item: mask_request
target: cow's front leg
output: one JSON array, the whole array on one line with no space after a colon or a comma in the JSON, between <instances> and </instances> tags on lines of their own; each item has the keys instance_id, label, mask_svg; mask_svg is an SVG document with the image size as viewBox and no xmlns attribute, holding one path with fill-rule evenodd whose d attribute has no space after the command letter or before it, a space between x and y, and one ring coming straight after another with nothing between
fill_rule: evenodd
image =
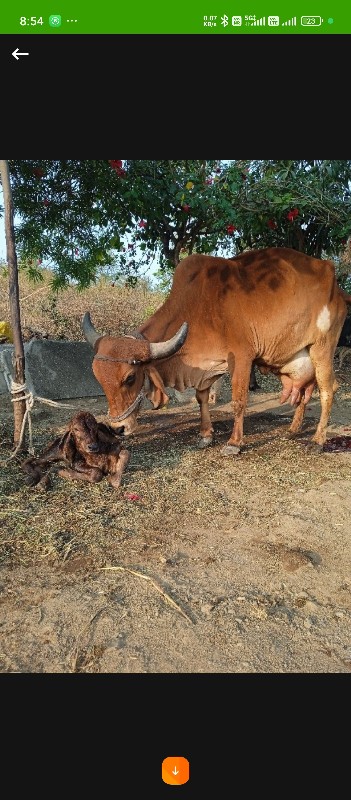
<instances>
[{"instance_id":1,"label":"cow's front leg","mask_svg":"<svg viewBox=\"0 0 351 800\"><path fill-rule=\"evenodd\" d=\"M243 443L243 423L247 402L249 387L251 367L251 362L239 362L236 358L235 365L232 377L232 394L234 418L234 425L231 437L221 451L222 455L230 456L240 454Z\"/></svg>"},{"instance_id":2,"label":"cow's front leg","mask_svg":"<svg viewBox=\"0 0 351 800\"><path fill-rule=\"evenodd\" d=\"M209 405L209 400L210 388L203 390L196 390L196 398L199 404L200 408L201 421L200 422L200 435L199 448L202 449L211 445L213 440L213 429L210 418Z\"/></svg>"}]
</instances>

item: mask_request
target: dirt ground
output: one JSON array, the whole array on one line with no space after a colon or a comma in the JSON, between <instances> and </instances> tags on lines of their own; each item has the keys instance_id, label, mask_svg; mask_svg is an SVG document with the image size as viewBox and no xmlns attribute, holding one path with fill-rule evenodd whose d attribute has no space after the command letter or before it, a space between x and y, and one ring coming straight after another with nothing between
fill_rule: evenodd
<instances>
[{"instance_id":1,"label":"dirt ground","mask_svg":"<svg viewBox=\"0 0 351 800\"><path fill-rule=\"evenodd\" d=\"M199 418L197 403L171 404L167 409L142 411L140 430L126 441L132 457L120 488L115 490L105 480L95 485L66 481L54 472L50 491L27 487L20 463L24 456L10 459L13 430L13 410L8 396L0 397L0 527L0 673L348 673L351 669L351 450L313 454L305 449L319 416L319 395L314 395L308 407L302 434L293 441L286 436L292 413L290 405L279 406L278 387L260 376L261 390L250 394L245 426L247 447L238 457L223 457L219 451L229 437L232 421L231 407L226 395L212 408L216 439L208 450L197 449ZM66 424L75 410L35 404L31 414L33 442L38 455ZM327 437L351 436L351 359L338 378L342 382L334 403ZM102 420L107 406L103 397L69 401L76 409L89 410Z\"/></svg>"}]
</instances>

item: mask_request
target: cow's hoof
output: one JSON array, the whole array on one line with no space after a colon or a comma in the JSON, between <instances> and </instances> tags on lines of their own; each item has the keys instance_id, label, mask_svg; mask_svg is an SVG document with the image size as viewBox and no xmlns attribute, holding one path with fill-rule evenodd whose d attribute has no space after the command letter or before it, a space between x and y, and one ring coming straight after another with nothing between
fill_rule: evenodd
<instances>
[{"instance_id":1,"label":"cow's hoof","mask_svg":"<svg viewBox=\"0 0 351 800\"><path fill-rule=\"evenodd\" d=\"M204 449L212 445L213 441L213 437L209 436L207 437L200 437L198 444L198 448L200 449Z\"/></svg>"},{"instance_id":2,"label":"cow's hoof","mask_svg":"<svg viewBox=\"0 0 351 800\"><path fill-rule=\"evenodd\" d=\"M316 442L311 442L306 445L306 447L307 451L311 453L319 454L323 452L323 445L321 445Z\"/></svg>"},{"instance_id":3,"label":"cow's hoof","mask_svg":"<svg viewBox=\"0 0 351 800\"><path fill-rule=\"evenodd\" d=\"M222 448L220 452L224 455L227 456L231 456L239 454L241 450L240 446L232 445L227 445Z\"/></svg>"}]
</instances>

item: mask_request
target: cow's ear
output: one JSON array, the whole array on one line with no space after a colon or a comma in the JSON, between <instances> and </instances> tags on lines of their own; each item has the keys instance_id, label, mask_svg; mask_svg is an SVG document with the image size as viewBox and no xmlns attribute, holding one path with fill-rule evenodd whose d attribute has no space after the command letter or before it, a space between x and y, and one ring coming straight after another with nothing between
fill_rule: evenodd
<instances>
[{"instance_id":1,"label":"cow's ear","mask_svg":"<svg viewBox=\"0 0 351 800\"><path fill-rule=\"evenodd\" d=\"M149 388L146 392L146 397L151 401L153 405L156 409L163 405L168 404L169 398L165 391L165 388L162 380L156 368L152 364L148 364L145 368L145 371L149 379L150 384Z\"/></svg>"},{"instance_id":2,"label":"cow's ear","mask_svg":"<svg viewBox=\"0 0 351 800\"><path fill-rule=\"evenodd\" d=\"M62 458L66 459L70 463L72 463L74 458L76 454L76 448L74 439L71 432L67 431L62 437L59 445L59 449L62 454Z\"/></svg>"}]
</instances>

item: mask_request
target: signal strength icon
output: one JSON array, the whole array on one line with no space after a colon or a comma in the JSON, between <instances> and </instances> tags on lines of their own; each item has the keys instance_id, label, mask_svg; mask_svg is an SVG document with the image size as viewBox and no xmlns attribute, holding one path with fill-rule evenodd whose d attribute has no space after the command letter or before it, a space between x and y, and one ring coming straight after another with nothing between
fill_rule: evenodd
<instances>
[{"instance_id":1,"label":"signal strength icon","mask_svg":"<svg viewBox=\"0 0 351 800\"><path fill-rule=\"evenodd\" d=\"M253 21L251 24L251 26L265 26L265 17L263 17L258 20Z\"/></svg>"},{"instance_id":2,"label":"signal strength icon","mask_svg":"<svg viewBox=\"0 0 351 800\"><path fill-rule=\"evenodd\" d=\"M292 17L292 18L282 23L281 22L282 26L296 26L296 17Z\"/></svg>"}]
</instances>

